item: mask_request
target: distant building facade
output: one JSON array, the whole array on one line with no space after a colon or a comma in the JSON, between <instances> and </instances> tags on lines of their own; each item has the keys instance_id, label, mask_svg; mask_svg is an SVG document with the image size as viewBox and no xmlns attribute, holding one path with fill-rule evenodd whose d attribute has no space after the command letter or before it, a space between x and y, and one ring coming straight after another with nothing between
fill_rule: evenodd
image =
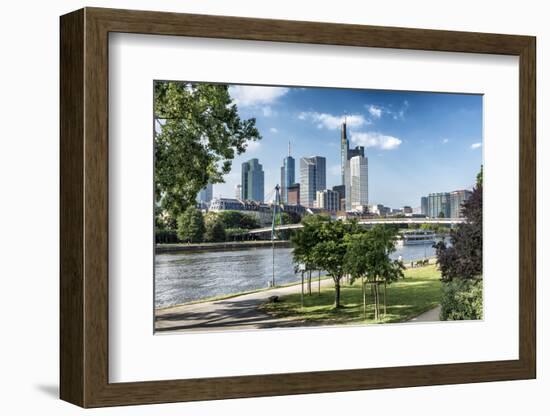
<instances>
[{"instance_id":1,"label":"distant building facade","mask_svg":"<svg viewBox=\"0 0 550 416\"><path fill-rule=\"evenodd\" d=\"M300 205L300 184L296 183L290 185L287 190L287 204L290 205Z\"/></svg>"},{"instance_id":2,"label":"distant building facade","mask_svg":"<svg viewBox=\"0 0 550 416\"><path fill-rule=\"evenodd\" d=\"M378 215L379 216L384 217L391 213L391 208L387 207L382 204L369 204L368 207L368 212L374 215Z\"/></svg>"},{"instance_id":3,"label":"distant building facade","mask_svg":"<svg viewBox=\"0 0 550 416\"><path fill-rule=\"evenodd\" d=\"M291 150L289 142L288 149L288 156L283 159L283 164L281 168L281 179L280 183L281 189L281 199L283 203L288 203L288 191L289 187L295 183L295 159L291 155Z\"/></svg>"},{"instance_id":4,"label":"distant building facade","mask_svg":"<svg viewBox=\"0 0 550 416\"><path fill-rule=\"evenodd\" d=\"M428 197L424 196L422 198L421 196L420 214L427 216L428 216Z\"/></svg>"},{"instance_id":5,"label":"distant building facade","mask_svg":"<svg viewBox=\"0 0 550 416\"><path fill-rule=\"evenodd\" d=\"M205 187L201 189L197 195L196 201L201 205L208 205L211 201L213 197L213 187L212 183L208 183Z\"/></svg>"},{"instance_id":6,"label":"distant building facade","mask_svg":"<svg viewBox=\"0 0 550 416\"><path fill-rule=\"evenodd\" d=\"M458 190L450 193L450 218L458 218L462 217L462 206L464 202L468 200L472 196L472 192L468 190Z\"/></svg>"},{"instance_id":7,"label":"distant building facade","mask_svg":"<svg viewBox=\"0 0 550 416\"><path fill-rule=\"evenodd\" d=\"M316 204L315 204L317 208L329 211L339 211L340 201L339 193L332 190L327 189L316 192Z\"/></svg>"},{"instance_id":8,"label":"distant building facade","mask_svg":"<svg viewBox=\"0 0 550 416\"><path fill-rule=\"evenodd\" d=\"M451 218L451 209L450 192L441 192L439 193L430 193L428 196L428 216L432 218Z\"/></svg>"},{"instance_id":9,"label":"distant building facade","mask_svg":"<svg viewBox=\"0 0 550 416\"><path fill-rule=\"evenodd\" d=\"M237 199L241 199L242 195L242 186L239 184L238 183L235 187L235 198Z\"/></svg>"},{"instance_id":10,"label":"distant building facade","mask_svg":"<svg viewBox=\"0 0 550 416\"><path fill-rule=\"evenodd\" d=\"M368 203L368 159L362 155L352 156L349 162L350 192L351 192L350 198L351 210L355 210L359 207L366 206Z\"/></svg>"},{"instance_id":11,"label":"distant building facade","mask_svg":"<svg viewBox=\"0 0 550 416\"><path fill-rule=\"evenodd\" d=\"M413 208L409 206L404 206L403 209L402 208L404 214L413 214Z\"/></svg>"},{"instance_id":12,"label":"distant building facade","mask_svg":"<svg viewBox=\"0 0 550 416\"><path fill-rule=\"evenodd\" d=\"M241 183L241 199L259 202L263 202L264 196L264 173L263 168L256 157L242 164Z\"/></svg>"},{"instance_id":13,"label":"distant building facade","mask_svg":"<svg viewBox=\"0 0 550 416\"><path fill-rule=\"evenodd\" d=\"M300 159L300 204L309 208L314 207L314 203L316 199L316 192L322 190L326 189L326 158L319 156L313 156L311 157L305 157Z\"/></svg>"},{"instance_id":14,"label":"distant building facade","mask_svg":"<svg viewBox=\"0 0 550 416\"><path fill-rule=\"evenodd\" d=\"M339 205L338 210L345 210L345 185L344 184L340 185L333 186L332 190L339 193Z\"/></svg>"}]
</instances>

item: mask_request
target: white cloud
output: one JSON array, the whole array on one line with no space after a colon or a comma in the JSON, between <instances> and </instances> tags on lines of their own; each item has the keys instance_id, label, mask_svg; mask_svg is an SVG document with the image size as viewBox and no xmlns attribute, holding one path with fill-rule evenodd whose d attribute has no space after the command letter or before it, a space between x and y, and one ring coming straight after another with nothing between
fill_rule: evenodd
<instances>
[{"instance_id":1,"label":"white cloud","mask_svg":"<svg viewBox=\"0 0 550 416\"><path fill-rule=\"evenodd\" d=\"M259 141L248 141L247 143L246 152L248 153L258 151L261 145Z\"/></svg>"},{"instance_id":2,"label":"white cloud","mask_svg":"<svg viewBox=\"0 0 550 416\"><path fill-rule=\"evenodd\" d=\"M377 148L383 150L393 150L398 148L402 142L402 140L398 138L391 136L382 134L378 132L351 132L351 141L357 145L364 146L368 148Z\"/></svg>"},{"instance_id":3,"label":"white cloud","mask_svg":"<svg viewBox=\"0 0 550 416\"><path fill-rule=\"evenodd\" d=\"M472 150L473 149L477 149L481 147L482 145L482 143L481 142L478 142L474 143L470 146Z\"/></svg>"},{"instance_id":4,"label":"white cloud","mask_svg":"<svg viewBox=\"0 0 550 416\"><path fill-rule=\"evenodd\" d=\"M269 130L270 132L275 134L278 133L278 129L274 127L271 127Z\"/></svg>"},{"instance_id":5,"label":"white cloud","mask_svg":"<svg viewBox=\"0 0 550 416\"><path fill-rule=\"evenodd\" d=\"M447 144L450 140L448 138L444 138L443 140L442 138L442 143L445 144Z\"/></svg>"},{"instance_id":6,"label":"white cloud","mask_svg":"<svg viewBox=\"0 0 550 416\"><path fill-rule=\"evenodd\" d=\"M345 120L348 126L349 127L359 127L371 123L360 114L344 115L334 115L326 113L310 112L303 112L298 115L299 120L309 120L317 124L317 128L324 128L332 130L339 129Z\"/></svg>"},{"instance_id":7,"label":"white cloud","mask_svg":"<svg viewBox=\"0 0 550 416\"><path fill-rule=\"evenodd\" d=\"M289 89L282 87L252 86L230 86L228 91L236 104L242 106L246 107L248 106L263 105L274 103L278 99L288 93Z\"/></svg>"},{"instance_id":8,"label":"white cloud","mask_svg":"<svg viewBox=\"0 0 550 416\"><path fill-rule=\"evenodd\" d=\"M380 107L373 105L371 105L367 107L367 109L369 113L372 117L377 119L381 118L383 111L384 110Z\"/></svg>"}]
</instances>

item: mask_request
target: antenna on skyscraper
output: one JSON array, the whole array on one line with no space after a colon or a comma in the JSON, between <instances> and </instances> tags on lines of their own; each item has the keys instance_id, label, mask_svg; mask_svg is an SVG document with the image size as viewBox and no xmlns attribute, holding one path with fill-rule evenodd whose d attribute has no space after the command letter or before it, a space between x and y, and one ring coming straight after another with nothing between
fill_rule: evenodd
<instances>
[{"instance_id":1,"label":"antenna on skyscraper","mask_svg":"<svg viewBox=\"0 0 550 416\"><path fill-rule=\"evenodd\" d=\"M291 154L291 143L289 139L288 146L288 155L290 158Z\"/></svg>"}]
</instances>

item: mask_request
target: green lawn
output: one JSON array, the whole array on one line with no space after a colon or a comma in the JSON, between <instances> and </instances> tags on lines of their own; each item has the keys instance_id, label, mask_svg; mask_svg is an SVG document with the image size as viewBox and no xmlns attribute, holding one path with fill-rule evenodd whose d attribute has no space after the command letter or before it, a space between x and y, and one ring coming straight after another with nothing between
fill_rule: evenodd
<instances>
[{"instance_id":1,"label":"green lawn","mask_svg":"<svg viewBox=\"0 0 550 416\"><path fill-rule=\"evenodd\" d=\"M363 309L362 294L360 282L356 282L352 285L345 284L341 285L341 303L343 307L338 309L333 309L334 289L332 285L322 288L319 296L315 284L313 294L304 296L304 307L301 306L301 297L300 293L284 296L276 303L265 303L261 308L266 312L280 318L290 318L300 325L326 325L384 323L399 322L406 321L438 305L440 301L440 293L441 287L440 272L432 265L424 267L406 270L404 279L387 286L387 314L383 316L383 286L380 287L381 299L381 318L378 322L374 320L373 298L367 285L367 320L363 316Z\"/></svg>"}]
</instances>

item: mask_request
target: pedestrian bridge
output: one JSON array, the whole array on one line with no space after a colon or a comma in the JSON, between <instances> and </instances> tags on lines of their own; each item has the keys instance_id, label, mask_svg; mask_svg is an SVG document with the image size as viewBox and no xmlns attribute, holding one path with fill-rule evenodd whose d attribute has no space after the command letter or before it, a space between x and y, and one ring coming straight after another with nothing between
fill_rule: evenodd
<instances>
[{"instance_id":1,"label":"pedestrian bridge","mask_svg":"<svg viewBox=\"0 0 550 416\"><path fill-rule=\"evenodd\" d=\"M452 225L466 222L464 218L435 218L431 219L427 218L378 218L376 219L359 219L357 223L364 225L389 224L409 225L410 224L431 224ZM276 231L302 228L303 224L289 224L285 225L279 225L275 227ZM249 230L249 234L255 234L268 233L272 232L272 227L264 227L261 228Z\"/></svg>"}]
</instances>

